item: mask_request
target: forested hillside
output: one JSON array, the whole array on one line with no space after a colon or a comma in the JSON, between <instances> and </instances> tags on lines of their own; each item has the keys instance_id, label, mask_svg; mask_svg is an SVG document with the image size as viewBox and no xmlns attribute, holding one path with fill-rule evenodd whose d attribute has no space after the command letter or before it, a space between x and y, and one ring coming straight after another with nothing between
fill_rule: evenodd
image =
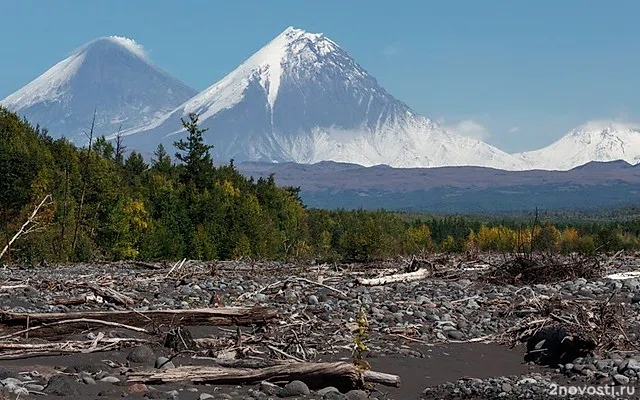
<instances>
[{"instance_id":1,"label":"forested hillside","mask_svg":"<svg viewBox=\"0 0 640 400\"><path fill-rule=\"evenodd\" d=\"M139 153L126 151L126 141L109 142L86 127L91 146L77 148L65 139L52 140L47 131L0 107L0 248L9 247L1 261L36 263L131 259L147 260L261 258L278 259L367 260L435 250L456 251L483 249L511 251L531 245L561 251L628 248L639 248L638 234L640 229L636 219L622 223L535 225L494 220L481 222L472 218L416 216L412 218L384 211L308 210L301 202L298 188L276 186L276 177L255 180L238 172L231 161L213 160L201 136L197 114L182 122L190 134L169 150L159 146L149 164ZM15 238L33 211L45 199L32 224L24 225L24 233Z\"/></svg>"}]
</instances>

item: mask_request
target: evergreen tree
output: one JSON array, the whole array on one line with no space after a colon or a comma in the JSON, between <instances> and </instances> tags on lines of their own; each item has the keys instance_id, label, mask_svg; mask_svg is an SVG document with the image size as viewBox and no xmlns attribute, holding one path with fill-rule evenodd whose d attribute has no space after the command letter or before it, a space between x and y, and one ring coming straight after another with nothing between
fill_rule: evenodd
<instances>
[{"instance_id":1,"label":"evergreen tree","mask_svg":"<svg viewBox=\"0 0 640 400\"><path fill-rule=\"evenodd\" d=\"M208 129L202 129L198 127L199 116L194 113L190 113L188 122L181 118L182 125L187 130L188 135L186 140L182 139L178 141L174 142L174 146L182 152L176 152L176 158L184 163L184 167L183 181L186 183L193 183L198 188L204 188L213 171L213 163L209 151L213 146L204 144L203 134Z\"/></svg>"},{"instance_id":2,"label":"evergreen tree","mask_svg":"<svg viewBox=\"0 0 640 400\"><path fill-rule=\"evenodd\" d=\"M158 148L154 152L154 157L152 160L152 169L157 172L167 175L171 172L171 159L164 147L161 143L156 147Z\"/></svg>"}]
</instances>

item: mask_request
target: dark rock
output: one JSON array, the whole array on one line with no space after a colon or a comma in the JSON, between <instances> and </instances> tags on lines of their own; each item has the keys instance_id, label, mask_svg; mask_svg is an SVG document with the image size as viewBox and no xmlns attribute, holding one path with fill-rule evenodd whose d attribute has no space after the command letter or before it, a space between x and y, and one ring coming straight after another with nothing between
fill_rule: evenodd
<instances>
[{"instance_id":1,"label":"dark rock","mask_svg":"<svg viewBox=\"0 0 640 400\"><path fill-rule=\"evenodd\" d=\"M0 366L0 380L8 378L17 378L21 377L16 373L4 367Z\"/></svg>"},{"instance_id":2,"label":"dark rock","mask_svg":"<svg viewBox=\"0 0 640 400\"><path fill-rule=\"evenodd\" d=\"M321 400L347 400L348 398L343 394L337 391L331 391L322 395Z\"/></svg>"},{"instance_id":3,"label":"dark rock","mask_svg":"<svg viewBox=\"0 0 640 400\"><path fill-rule=\"evenodd\" d=\"M65 396L67 397L80 395L77 387L78 383L74 377L66 375L53 375L49 380L46 387L45 386L44 392L50 395L59 396Z\"/></svg>"},{"instance_id":4,"label":"dark rock","mask_svg":"<svg viewBox=\"0 0 640 400\"><path fill-rule=\"evenodd\" d=\"M280 397L290 397L310 394L310 391L308 387L304 382L297 380L290 382L286 385L280 390L279 390L277 395Z\"/></svg>"},{"instance_id":5,"label":"dark rock","mask_svg":"<svg viewBox=\"0 0 640 400\"><path fill-rule=\"evenodd\" d=\"M339 394L339 390L336 388L332 386L330 386L317 390L316 393L317 395L322 396L330 392L338 392Z\"/></svg>"},{"instance_id":6,"label":"dark rock","mask_svg":"<svg viewBox=\"0 0 640 400\"><path fill-rule=\"evenodd\" d=\"M351 390L345 394L346 399L349 400L367 400L368 398L368 393L362 390Z\"/></svg>"},{"instance_id":7,"label":"dark rock","mask_svg":"<svg viewBox=\"0 0 640 400\"><path fill-rule=\"evenodd\" d=\"M447 332L448 337L455 340L462 340L464 336L465 335L461 332L457 330L450 330L448 331Z\"/></svg>"},{"instance_id":8,"label":"dark rock","mask_svg":"<svg viewBox=\"0 0 640 400\"><path fill-rule=\"evenodd\" d=\"M152 390L146 393L145 392L144 398L152 400L166 400L167 398L167 393L157 390Z\"/></svg>"},{"instance_id":9,"label":"dark rock","mask_svg":"<svg viewBox=\"0 0 640 400\"><path fill-rule=\"evenodd\" d=\"M130 362L142 364L148 364L152 365L155 361L156 357L153 351L149 346L142 345L134 348L130 351L126 358Z\"/></svg>"}]
</instances>

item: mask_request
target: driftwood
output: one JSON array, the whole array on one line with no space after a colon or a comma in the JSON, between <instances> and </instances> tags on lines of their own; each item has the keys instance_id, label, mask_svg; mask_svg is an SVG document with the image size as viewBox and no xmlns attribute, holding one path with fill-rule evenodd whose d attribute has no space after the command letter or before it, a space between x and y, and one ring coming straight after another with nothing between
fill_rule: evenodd
<instances>
[{"instance_id":1,"label":"driftwood","mask_svg":"<svg viewBox=\"0 0 640 400\"><path fill-rule=\"evenodd\" d=\"M92 293L86 293L70 297L63 296L55 298L52 303L56 305L66 305L64 306L79 305L89 303L102 303L104 299Z\"/></svg>"},{"instance_id":2,"label":"driftwood","mask_svg":"<svg viewBox=\"0 0 640 400\"><path fill-rule=\"evenodd\" d=\"M317 389L329 386L333 386L342 391L363 388L365 383L376 383L397 388L401 384L399 376L384 373L359 369L349 362L334 362L332 363L292 363L256 369L194 366L185 366L159 371L138 371L130 373L128 381L150 384L157 384L188 381L194 384L253 384L263 381L280 382L298 380L305 382L312 389Z\"/></svg>"},{"instance_id":3,"label":"driftwood","mask_svg":"<svg viewBox=\"0 0 640 400\"><path fill-rule=\"evenodd\" d=\"M119 304L126 306L134 305L135 301L130 297L119 293L113 289L108 287L101 287L95 284L90 283L86 283L81 285L90 289L97 295L114 303Z\"/></svg>"},{"instance_id":4,"label":"driftwood","mask_svg":"<svg viewBox=\"0 0 640 400\"><path fill-rule=\"evenodd\" d=\"M597 257L591 256L582 256L569 261L559 260L552 256L544 254L538 255L535 254L531 255L518 255L506 261L501 265L496 266L485 274L484 279L488 283L500 285L525 285L544 284L562 282L573 280L579 278L593 279L601 277L604 272L604 267L599 261Z\"/></svg>"},{"instance_id":5,"label":"driftwood","mask_svg":"<svg viewBox=\"0 0 640 400\"><path fill-rule=\"evenodd\" d=\"M433 275L433 271L430 269L420 269L414 272L402 273L385 276L378 278L359 278L358 281L359 284L367 286L374 286L383 285L391 283L406 282L417 281L425 279L430 277Z\"/></svg>"},{"instance_id":6,"label":"driftwood","mask_svg":"<svg viewBox=\"0 0 640 400\"><path fill-rule=\"evenodd\" d=\"M89 311L62 313L22 313L0 312L0 324L11 327L20 326L34 326L55 323L68 320L96 320L124 324L135 327L143 328L156 325L173 325L177 324L184 325L214 325L218 326L264 324L277 317L277 311L272 308L255 306L257 307L237 307L173 310L129 311ZM84 326L91 325L91 322L82 322Z\"/></svg>"},{"instance_id":7,"label":"driftwood","mask_svg":"<svg viewBox=\"0 0 640 400\"><path fill-rule=\"evenodd\" d=\"M34 326L6 335L0 337L0 340L23 334L28 334L41 329L58 327L62 325L80 324L89 325L102 325L120 328L141 333L150 333L147 329L122 324L110 321L106 321L95 319L79 318L81 319L73 319L57 321L45 324Z\"/></svg>"}]
</instances>

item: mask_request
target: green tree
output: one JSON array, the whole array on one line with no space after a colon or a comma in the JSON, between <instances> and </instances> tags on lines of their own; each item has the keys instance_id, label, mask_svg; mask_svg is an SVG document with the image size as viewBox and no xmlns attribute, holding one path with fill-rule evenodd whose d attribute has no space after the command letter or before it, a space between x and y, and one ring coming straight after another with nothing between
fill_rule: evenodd
<instances>
[{"instance_id":1,"label":"green tree","mask_svg":"<svg viewBox=\"0 0 640 400\"><path fill-rule=\"evenodd\" d=\"M188 133L186 140L182 139L178 141L174 142L174 146L182 152L176 152L176 158L184 163L183 182L192 183L198 188L204 188L211 177L213 170L213 162L209 151L213 146L204 144L203 134L208 129L202 129L198 127L199 115L190 112L188 121L181 119L182 124Z\"/></svg>"},{"instance_id":2,"label":"green tree","mask_svg":"<svg viewBox=\"0 0 640 400\"><path fill-rule=\"evenodd\" d=\"M168 175L170 174L172 166L171 159L164 147L161 143L156 147L158 148L154 152L154 157L152 161L151 167L153 171L163 174Z\"/></svg>"}]
</instances>

